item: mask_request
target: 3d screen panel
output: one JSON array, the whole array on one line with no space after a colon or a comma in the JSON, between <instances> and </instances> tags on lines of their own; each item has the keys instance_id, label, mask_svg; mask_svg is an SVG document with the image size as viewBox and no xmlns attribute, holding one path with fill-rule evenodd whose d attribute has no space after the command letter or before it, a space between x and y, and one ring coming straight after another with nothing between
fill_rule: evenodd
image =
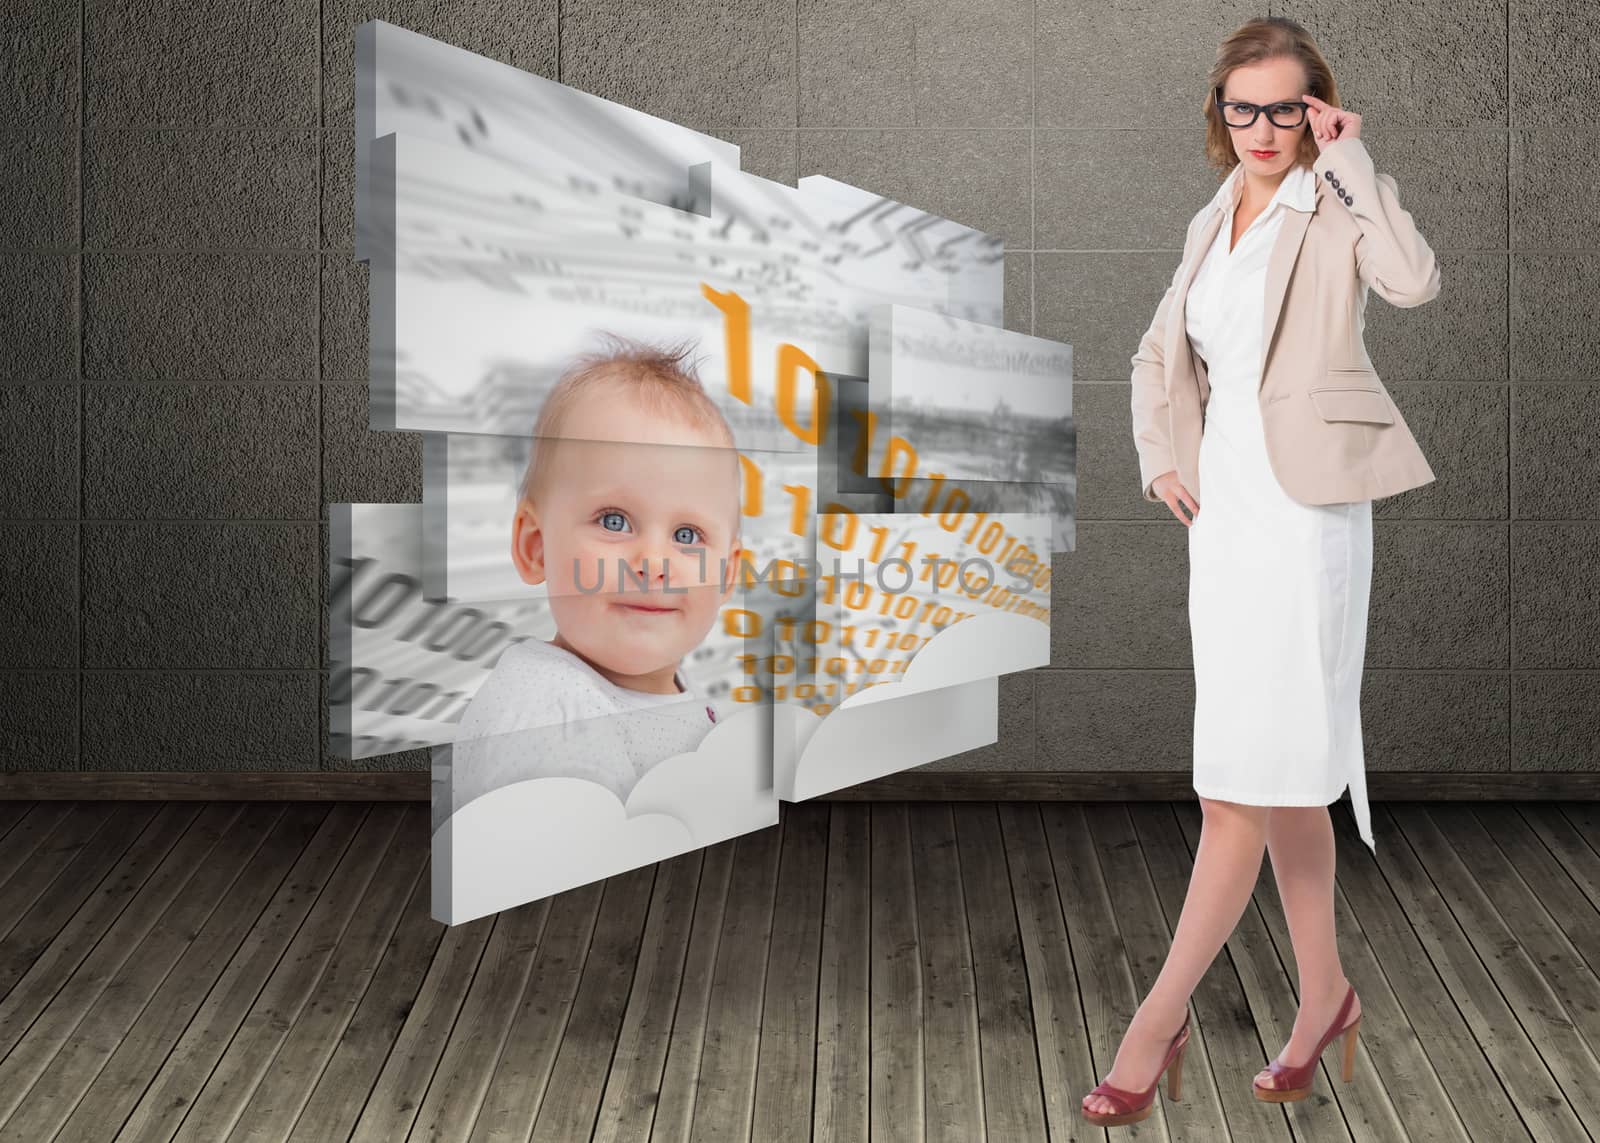
<instances>
[{"instance_id":1,"label":"3d screen panel","mask_svg":"<svg viewBox=\"0 0 1600 1143\"><path fill-rule=\"evenodd\" d=\"M370 144L393 132L456 146L489 159L582 186L606 187L644 200L703 214L708 210L710 167L739 168L739 148L725 141L380 20L366 22L356 29L355 248L358 261L371 257L373 215L369 212Z\"/></svg>"},{"instance_id":2,"label":"3d screen panel","mask_svg":"<svg viewBox=\"0 0 1600 1143\"><path fill-rule=\"evenodd\" d=\"M506 600L545 595L547 587L526 581L511 556L515 520L540 446L555 452L558 438L518 437L442 433L424 435L425 578L429 596L479 600ZM809 556L818 462L817 452L739 450L736 494L739 498L741 545L759 565ZM600 466L605 449L578 445L575 454L594 453L593 463ZM641 457L672 457L677 449L646 448ZM608 416L618 408L616 394L602 406ZM714 488L703 483L700 497L709 498Z\"/></svg>"},{"instance_id":3,"label":"3d screen panel","mask_svg":"<svg viewBox=\"0 0 1600 1143\"><path fill-rule=\"evenodd\" d=\"M419 584L408 625L395 631L357 572L370 546L353 508L335 554L350 570L342 615L329 615L347 687L329 686L330 717L354 757L427 742L434 747L434 915L453 924L774 823L778 799L814 796L996 740L999 674L1048 662L1050 550L1072 535L1071 348L1003 331L1001 244L978 231L820 175L791 188L736 170L736 153L706 138L483 61L449 49L448 66L423 39L369 24L358 91L358 221L371 271L372 427L424 432L425 505L405 507L417 536L388 560ZM428 657L475 642L408 643L445 618L506 628L494 660L470 666ZM439 697L418 724L412 705L363 704L380 665L393 692ZM876 614L850 580L875 580ZM910 552L929 578L898 579Z\"/></svg>"},{"instance_id":4,"label":"3d screen panel","mask_svg":"<svg viewBox=\"0 0 1600 1143\"><path fill-rule=\"evenodd\" d=\"M781 423L792 377L803 370L867 374L867 311L882 302L981 311L977 290L998 279L1000 244L975 230L865 194L857 204L836 192L810 193L741 172L716 172L709 217L493 161L472 152L398 133L373 142L367 211L374 216L369 282L373 313L369 350L372 428L517 434L529 431L536 409L595 328L643 341L692 335L704 357L700 372L734 429L738 446L772 450L800 448Z\"/></svg>"},{"instance_id":5,"label":"3d screen panel","mask_svg":"<svg viewBox=\"0 0 1600 1143\"><path fill-rule=\"evenodd\" d=\"M780 626L775 702L791 704L827 722L867 703L884 703L1049 664L1050 653L1050 519L1040 515L993 516L960 512L871 515L833 511L819 517L820 556L812 624ZM792 801L813 797L970 748L950 744L963 738L942 719L911 719L909 703L898 749L889 753L869 734L858 744L830 732L792 763L780 756L774 764L779 797ZM985 735L997 729L983 723Z\"/></svg>"},{"instance_id":6,"label":"3d screen panel","mask_svg":"<svg viewBox=\"0 0 1600 1143\"><path fill-rule=\"evenodd\" d=\"M423 506L414 504L331 504L330 509L330 556L328 602L330 661L327 695L331 754L354 760L452 741L467 704L508 648L528 638L547 638L554 632L546 600L535 597L493 602L429 598L423 585Z\"/></svg>"},{"instance_id":7,"label":"3d screen panel","mask_svg":"<svg viewBox=\"0 0 1600 1143\"><path fill-rule=\"evenodd\" d=\"M952 503L968 512L1046 512L1053 518L1049 550L1071 551L1075 544L1076 435L1072 409L1072 347L1059 342L899 305L885 305L872 311L868 411L854 419L866 428L847 473L850 489L869 487L874 476L892 479L898 510L948 510Z\"/></svg>"},{"instance_id":8,"label":"3d screen panel","mask_svg":"<svg viewBox=\"0 0 1600 1143\"><path fill-rule=\"evenodd\" d=\"M433 748L432 916L451 926L778 823L779 809L772 790L770 721L751 708L742 717L689 734L694 743L668 753L665 743L683 738L681 720L669 707L662 707L466 739Z\"/></svg>"}]
</instances>

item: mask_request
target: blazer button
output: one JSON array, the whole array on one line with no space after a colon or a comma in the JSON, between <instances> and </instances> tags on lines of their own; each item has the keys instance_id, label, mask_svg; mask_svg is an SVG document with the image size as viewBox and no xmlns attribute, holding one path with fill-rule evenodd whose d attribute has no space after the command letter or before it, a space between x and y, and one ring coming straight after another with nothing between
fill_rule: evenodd
<instances>
[{"instance_id":1,"label":"blazer button","mask_svg":"<svg viewBox=\"0 0 1600 1143\"><path fill-rule=\"evenodd\" d=\"M1325 170L1325 179L1332 181L1334 176L1331 170Z\"/></svg>"},{"instance_id":2,"label":"blazer button","mask_svg":"<svg viewBox=\"0 0 1600 1143\"><path fill-rule=\"evenodd\" d=\"M1341 189L1341 184L1337 178L1331 178L1331 174L1330 176L1332 184L1335 189Z\"/></svg>"},{"instance_id":3,"label":"blazer button","mask_svg":"<svg viewBox=\"0 0 1600 1143\"><path fill-rule=\"evenodd\" d=\"M1345 201L1347 205L1353 205L1353 195L1346 194Z\"/></svg>"}]
</instances>

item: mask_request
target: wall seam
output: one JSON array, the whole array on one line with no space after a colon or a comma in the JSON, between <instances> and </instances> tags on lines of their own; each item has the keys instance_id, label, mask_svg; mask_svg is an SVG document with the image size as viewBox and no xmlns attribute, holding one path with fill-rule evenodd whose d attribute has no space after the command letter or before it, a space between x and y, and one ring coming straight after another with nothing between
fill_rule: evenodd
<instances>
[{"instance_id":1,"label":"wall seam","mask_svg":"<svg viewBox=\"0 0 1600 1143\"><path fill-rule=\"evenodd\" d=\"M78 333L77 342L77 384L78 476L79 484L76 556L77 570L77 605L75 611L75 665L77 678L76 729L73 756L75 770L84 770L84 746L85 656L84 613L86 484L85 439L86 435L85 364L86 313L85 302L86 255L84 250L86 234L84 201L85 184L87 113L86 44L86 0L80 0L78 38L79 94L77 196L77 252L76 281Z\"/></svg>"},{"instance_id":2,"label":"wall seam","mask_svg":"<svg viewBox=\"0 0 1600 1143\"><path fill-rule=\"evenodd\" d=\"M1507 558L1507 611L1505 620L1507 639L1507 705L1506 773L1515 770L1516 719L1515 592L1513 531L1516 514L1512 473L1514 464L1513 407L1516 397L1512 379L1514 370L1515 272L1512 197L1511 154L1515 142L1516 108L1515 86L1512 80L1511 7L1515 0L1508 0L1505 8L1506 34L1505 38L1506 64L1507 122L1505 168L1505 198L1507 295L1506 306L1507 352L1505 369L1507 456L1504 478L1507 500L1506 554Z\"/></svg>"},{"instance_id":3,"label":"wall seam","mask_svg":"<svg viewBox=\"0 0 1600 1143\"><path fill-rule=\"evenodd\" d=\"M320 584L330 563L331 552L323 548L323 535L328 534L331 548L331 530L327 528L324 433L325 391L321 365L323 349L323 311L325 303L324 242L323 202L326 176L324 153L328 139L324 93L326 81L324 40L325 0L319 0L315 33L316 47L316 111L317 125L315 154L317 197L315 207L315 269L317 279L313 373L315 401L314 438L317 455L317 530L318 576ZM326 772L330 767L327 735L320 729L327 712L326 688L328 675L324 667L329 655L328 640L331 634L322 621L327 612L326 591L320 591L316 672L318 676L318 716L314 732L313 770Z\"/></svg>"}]
</instances>

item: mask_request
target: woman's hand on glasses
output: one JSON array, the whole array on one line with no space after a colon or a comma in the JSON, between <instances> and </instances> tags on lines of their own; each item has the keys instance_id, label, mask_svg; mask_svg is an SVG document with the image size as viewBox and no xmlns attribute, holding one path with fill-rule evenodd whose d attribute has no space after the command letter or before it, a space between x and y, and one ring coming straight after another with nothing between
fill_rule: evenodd
<instances>
[{"instance_id":1,"label":"woman's hand on glasses","mask_svg":"<svg viewBox=\"0 0 1600 1143\"><path fill-rule=\"evenodd\" d=\"M1320 152L1325 145L1334 141L1359 137L1361 116L1342 108L1333 107L1317 97L1308 93L1301 97L1311 106L1308 115L1312 131Z\"/></svg>"}]
</instances>

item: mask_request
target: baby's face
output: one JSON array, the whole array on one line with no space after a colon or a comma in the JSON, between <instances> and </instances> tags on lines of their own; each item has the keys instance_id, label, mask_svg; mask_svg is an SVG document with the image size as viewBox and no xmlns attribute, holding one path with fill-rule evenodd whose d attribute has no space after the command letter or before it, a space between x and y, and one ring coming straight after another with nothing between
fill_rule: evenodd
<instances>
[{"instance_id":1,"label":"baby's face","mask_svg":"<svg viewBox=\"0 0 1600 1143\"><path fill-rule=\"evenodd\" d=\"M552 611L561 639L616 681L663 672L668 680L683 656L703 641L734 584L740 551L735 530L739 507L738 454L720 438L671 419L655 418L624 397L594 394L570 411L563 425L548 483L537 505L522 502L514 522L513 552L524 580L548 584Z\"/></svg>"}]
</instances>

